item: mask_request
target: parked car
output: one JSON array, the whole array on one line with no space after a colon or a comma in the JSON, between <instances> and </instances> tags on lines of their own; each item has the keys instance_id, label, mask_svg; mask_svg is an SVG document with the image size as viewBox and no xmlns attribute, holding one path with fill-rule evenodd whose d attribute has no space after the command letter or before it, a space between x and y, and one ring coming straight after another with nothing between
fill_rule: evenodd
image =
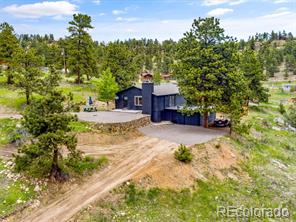
<instances>
[{"instance_id":1,"label":"parked car","mask_svg":"<svg viewBox=\"0 0 296 222\"><path fill-rule=\"evenodd\" d=\"M230 121L227 119L222 118L220 119L215 119L214 122L214 126L217 127L226 127L230 125Z\"/></svg>"}]
</instances>

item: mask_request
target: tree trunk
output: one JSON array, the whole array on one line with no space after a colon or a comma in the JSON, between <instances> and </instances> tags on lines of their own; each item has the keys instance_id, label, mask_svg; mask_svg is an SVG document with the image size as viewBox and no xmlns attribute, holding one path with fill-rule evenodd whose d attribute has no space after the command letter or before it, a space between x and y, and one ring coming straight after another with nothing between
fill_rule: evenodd
<instances>
[{"instance_id":1,"label":"tree trunk","mask_svg":"<svg viewBox=\"0 0 296 222\"><path fill-rule=\"evenodd\" d=\"M105 102L107 103L107 110L109 110L109 101Z\"/></svg>"},{"instance_id":2,"label":"tree trunk","mask_svg":"<svg viewBox=\"0 0 296 222\"><path fill-rule=\"evenodd\" d=\"M54 148L53 159L53 160L50 173L50 178L53 180L62 181L66 180L66 175L64 174L63 173L61 169L58 165L58 157L59 155L57 147L55 150Z\"/></svg>"},{"instance_id":3,"label":"tree trunk","mask_svg":"<svg viewBox=\"0 0 296 222\"><path fill-rule=\"evenodd\" d=\"M77 72L77 83L80 84L81 82L81 78L80 69L78 69Z\"/></svg>"},{"instance_id":4,"label":"tree trunk","mask_svg":"<svg viewBox=\"0 0 296 222\"><path fill-rule=\"evenodd\" d=\"M85 75L87 75L87 79L89 82L90 78L90 77L88 73Z\"/></svg>"},{"instance_id":5,"label":"tree trunk","mask_svg":"<svg viewBox=\"0 0 296 222\"><path fill-rule=\"evenodd\" d=\"M207 128L208 128L208 112L204 112L204 127Z\"/></svg>"},{"instance_id":6,"label":"tree trunk","mask_svg":"<svg viewBox=\"0 0 296 222\"><path fill-rule=\"evenodd\" d=\"M8 65L7 70L7 84L11 84L9 85L13 84L13 76L10 72L10 68Z\"/></svg>"},{"instance_id":7,"label":"tree trunk","mask_svg":"<svg viewBox=\"0 0 296 222\"><path fill-rule=\"evenodd\" d=\"M7 84L11 85L12 83L13 85L13 75L9 74L7 76Z\"/></svg>"},{"instance_id":8,"label":"tree trunk","mask_svg":"<svg viewBox=\"0 0 296 222\"><path fill-rule=\"evenodd\" d=\"M30 105L30 95L29 90L26 90L25 95L26 93L26 104L29 105Z\"/></svg>"}]
</instances>

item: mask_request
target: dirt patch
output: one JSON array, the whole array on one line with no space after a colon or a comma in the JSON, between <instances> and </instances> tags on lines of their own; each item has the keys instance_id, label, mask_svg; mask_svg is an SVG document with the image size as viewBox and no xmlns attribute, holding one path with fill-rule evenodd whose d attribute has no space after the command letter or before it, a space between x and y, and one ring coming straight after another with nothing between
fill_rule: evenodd
<instances>
[{"instance_id":1,"label":"dirt patch","mask_svg":"<svg viewBox=\"0 0 296 222\"><path fill-rule=\"evenodd\" d=\"M232 146L231 144L224 140L216 140L205 144L193 146L191 148L194 158L191 164L187 164L182 163L174 158L173 152L165 155L159 155L152 160L149 164L135 175L133 179L140 185L147 188L156 187L176 189L180 189L194 185L195 180L206 180L211 177L216 177L221 180L228 178L236 180L248 179L248 175L242 171L239 165L243 158Z\"/></svg>"},{"instance_id":2,"label":"dirt patch","mask_svg":"<svg viewBox=\"0 0 296 222\"><path fill-rule=\"evenodd\" d=\"M107 134L99 133L95 132L91 132L81 133L77 134L78 144L79 146L88 145L113 145L123 143L132 139L135 139L142 135L140 132L136 131L131 131L127 133L119 135Z\"/></svg>"}]
</instances>

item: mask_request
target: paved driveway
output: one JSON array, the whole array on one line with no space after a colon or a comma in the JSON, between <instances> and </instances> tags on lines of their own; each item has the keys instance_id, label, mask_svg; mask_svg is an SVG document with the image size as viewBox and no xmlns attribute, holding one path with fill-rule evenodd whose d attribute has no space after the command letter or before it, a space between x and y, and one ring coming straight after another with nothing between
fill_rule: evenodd
<instances>
[{"instance_id":1,"label":"paved driveway","mask_svg":"<svg viewBox=\"0 0 296 222\"><path fill-rule=\"evenodd\" d=\"M147 116L140 113L127 112L107 111L100 111L96 112L85 112L73 113L77 115L79 120L91 122L102 123L117 123L128 122L134 120L139 119L145 116Z\"/></svg>"},{"instance_id":2,"label":"paved driveway","mask_svg":"<svg viewBox=\"0 0 296 222\"><path fill-rule=\"evenodd\" d=\"M227 129L206 129L202 127L196 126L181 125L177 124L155 125L151 124L151 125L144 127L140 128L139 130L146 135L152 137L163 139L180 144L191 145L202 143L206 142L215 138L220 137L228 133Z\"/></svg>"}]
</instances>

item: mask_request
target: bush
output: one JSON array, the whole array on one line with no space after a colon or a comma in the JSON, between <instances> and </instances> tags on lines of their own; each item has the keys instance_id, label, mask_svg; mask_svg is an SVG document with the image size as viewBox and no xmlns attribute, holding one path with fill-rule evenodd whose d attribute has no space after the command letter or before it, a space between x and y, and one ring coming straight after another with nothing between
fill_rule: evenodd
<instances>
[{"instance_id":1,"label":"bush","mask_svg":"<svg viewBox=\"0 0 296 222\"><path fill-rule=\"evenodd\" d=\"M292 92L292 93L296 91L296 87L295 86L291 86L290 88L290 92Z\"/></svg>"},{"instance_id":2,"label":"bush","mask_svg":"<svg viewBox=\"0 0 296 222\"><path fill-rule=\"evenodd\" d=\"M279 105L279 112L283 115L286 111L284 106L281 102Z\"/></svg>"},{"instance_id":3,"label":"bush","mask_svg":"<svg viewBox=\"0 0 296 222\"><path fill-rule=\"evenodd\" d=\"M97 169L101 167L105 164L107 163L108 159L105 157L104 156L99 158L100 159L94 159L93 157L87 156L81 159L71 158L66 159L65 161L67 166L76 173L81 174L83 174L89 171L91 171Z\"/></svg>"},{"instance_id":4,"label":"bush","mask_svg":"<svg viewBox=\"0 0 296 222\"><path fill-rule=\"evenodd\" d=\"M296 128L296 104L294 104L290 106L285 114L285 119L287 123L291 126Z\"/></svg>"},{"instance_id":5,"label":"bush","mask_svg":"<svg viewBox=\"0 0 296 222\"><path fill-rule=\"evenodd\" d=\"M175 153L175 158L180 161L186 163L188 163L192 161L193 157L193 156L189 148L188 149L185 145L181 144L175 152L174 155Z\"/></svg>"},{"instance_id":6,"label":"bush","mask_svg":"<svg viewBox=\"0 0 296 222\"><path fill-rule=\"evenodd\" d=\"M44 177L49 175L51 169L52 163L51 159L46 155L40 155L40 152L43 152L38 149L38 145L34 144L27 144L29 145L25 145L22 147L22 151L28 155L16 155L15 158L15 169L18 173L22 171L33 177Z\"/></svg>"},{"instance_id":7,"label":"bush","mask_svg":"<svg viewBox=\"0 0 296 222\"><path fill-rule=\"evenodd\" d=\"M252 126L252 123L240 123L233 126L233 131L238 134L241 135L246 135L250 134L250 130Z\"/></svg>"}]
</instances>

